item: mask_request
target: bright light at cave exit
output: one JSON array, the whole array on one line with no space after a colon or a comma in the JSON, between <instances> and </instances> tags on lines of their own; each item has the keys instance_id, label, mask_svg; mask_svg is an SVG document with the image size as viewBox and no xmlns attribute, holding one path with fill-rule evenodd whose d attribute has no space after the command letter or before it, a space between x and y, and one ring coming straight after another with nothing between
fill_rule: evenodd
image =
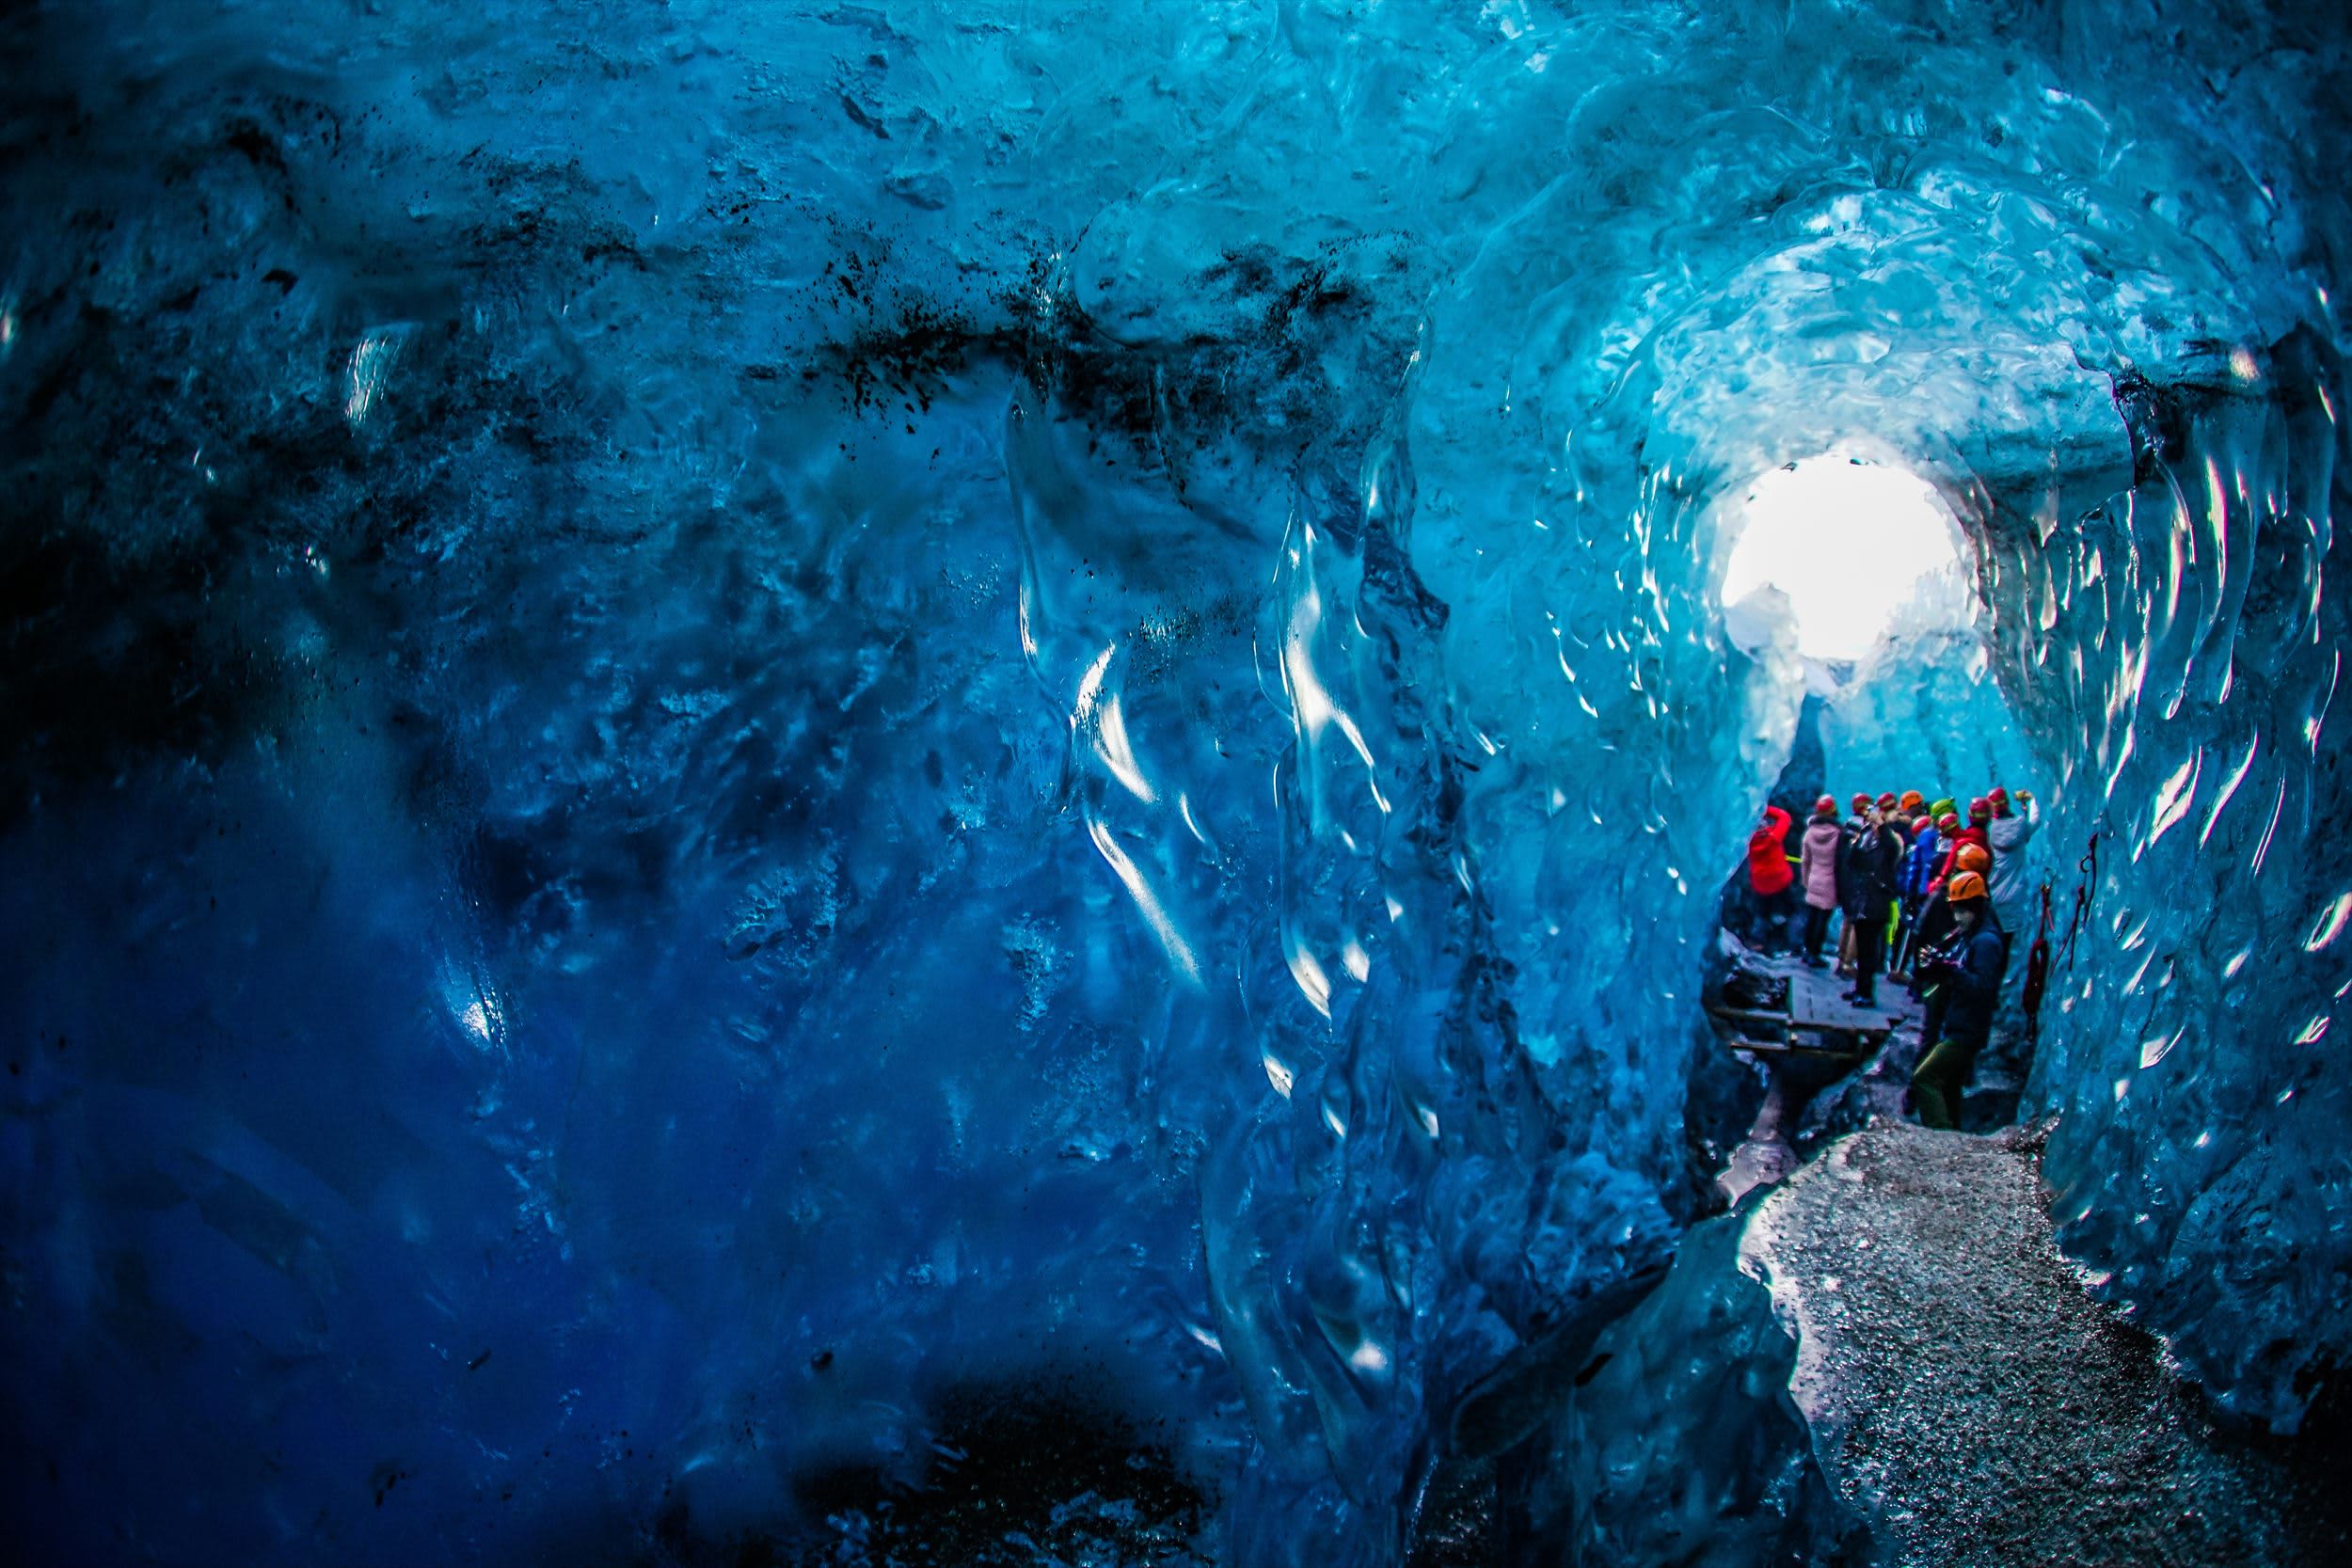
<instances>
[{"instance_id":1,"label":"bright light at cave exit","mask_svg":"<svg viewBox=\"0 0 2352 1568\"><path fill-rule=\"evenodd\" d=\"M1739 509L1743 520L1726 569L1722 603L1733 607L1760 588L1775 585L1788 595L1801 654L1820 660L1858 660L1866 657L1925 577L1958 569L1957 540L1948 514L1930 483L1907 469L1823 455L1772 470L1756 481Z\"/></svg>"}]
</instances>

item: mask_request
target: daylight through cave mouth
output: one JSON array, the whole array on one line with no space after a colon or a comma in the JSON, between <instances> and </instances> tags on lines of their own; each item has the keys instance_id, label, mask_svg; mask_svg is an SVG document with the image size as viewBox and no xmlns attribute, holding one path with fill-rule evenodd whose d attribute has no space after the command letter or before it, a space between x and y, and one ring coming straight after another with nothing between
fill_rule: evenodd
<instances>
[{"instance_id":1,"label":"daylight through cave mouth","mask_svg":"<svg viewBox=\"0 0 2352 1568\"><path fill-rule=\"evenodd\" d=\"M2067 1260L2214 1418L2295 1451L2344 1401L2347 911L2340 684L2346 597L2326 591L2343 460L2344 27L2276 8L1615 3L601 7L463 25L418 0L355 11L109 1L11 9L0 201L23 243L0 281L0 594L8 1074L0 1083L9 1516L57 1560L681 1562L1067 1551L1238 1565L1664 1559L1661 1519L1692 1521L1720 1562L1836 1560L1868 1512L1787 1400L1796 1352L1713 1180L1771 1081L1707 1023L1757 807L1777 790L2033 785L2053 948L2035 1031L2004 1001L2005 1085Z\"/></svg>"},{"instance_id":2,"label":"daylight through cave mouth","mask_svg":"<svg viewBox=\"0 0 2352 1568\"><path fill-rule=\"evenodd\" d=\"M1798 655L1820 661L1859 662L1887 639L1945 628L1964 603L1955 524L1932 484L1903 468L1830 453L1793 462L1760 476L1733 503L1736 533L1724 568L1721 597L1735 640L1752 649L1768 641L1772 619L1785 612ZM1778 600L1749 603L1752 594L1775 593ZM1743 638L1739 621L1756 623Z\"/></svg>"}]
</instances>

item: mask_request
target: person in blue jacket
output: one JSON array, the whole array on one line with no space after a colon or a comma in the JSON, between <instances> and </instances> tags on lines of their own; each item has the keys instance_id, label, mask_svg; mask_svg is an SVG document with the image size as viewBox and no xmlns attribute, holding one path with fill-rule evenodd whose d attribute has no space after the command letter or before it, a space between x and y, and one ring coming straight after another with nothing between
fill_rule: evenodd
<instances>
[{"instance_id":1,"label":"person in blue jacket","mask_svg":"<svg viewBox=\"0 0 2352 1568\"><path fill-rule=\"evenodd\" d=\"M1955 874L1945 890L1957 927L1951 940L1928 957L1921 977L1946 998L1938 1038L1915 1067L1911 1081L1914 1101L1923 1127L1955 1129L1963 1086L1978 1055L1988 1041L2009 949L2008 937L1992 910L1983 878L1974 871Z\"/></svg>"},{"instance_id":2,"label":"person in blue jacket","mask_svg":"<svg viewBox=\"0 0 2352 1568\"><path fill-rule=\"evenodd\" d=\"M1900 922L1889 963L1890 973L1905 975L1912 966L1919 919L1943 848L1941 838L1932 820L1923 816L1917 819L1915 833L1902 859L1899 875Z\"/></svg>"}]
</instances>

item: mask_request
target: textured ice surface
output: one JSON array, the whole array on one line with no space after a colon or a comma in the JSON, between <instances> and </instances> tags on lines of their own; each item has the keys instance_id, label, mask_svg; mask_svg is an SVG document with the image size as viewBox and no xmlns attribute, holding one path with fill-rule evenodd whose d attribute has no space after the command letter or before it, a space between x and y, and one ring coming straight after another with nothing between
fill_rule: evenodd
<instances>
[{"instance_id":1,"label":"textured ice surface","mask_svg":"<svg viewBox=\"0 0 2352 1568\"><path fill-rule=\"evenodd\" d=\"M1734 650L1716 610L1716 496L1779 463L1858 440L1937 482L1972 541L1976 632L1883 669L1824 728L1833 778L1901 760L1875 723L1926 720L1938 768L2026 770L2046 785L2045 865L2102 835L2095 899L2051 1003L2036 1072L2065 1242L2227 1406L2286 1426L2352 1350L2344 1057L2328 1033L2347 961L2338 682L2344 595L2324 592L2339 459L2344 43L2325 8L1336 4L318 6L112 2L8 11L0 355L7 494L5 1161L9 1501L59 1556L280 1561L539 1558L582 1542L662 1551L801 1516L794 1478L849 1459L909 1480L931 1465L947 1386L1055 1370L1175 1433L1233 1561L1391 1560L1455 1402L1587 1291L1658 1260L1688 1212L1682 1109L1712 895L1790 736L1794 666Z\"/></svg>"},{"instance_id":2,"label":"textured ice surface","mask_svg":"<svg viewBox=\"0 0 2352 1568\"><path fill-rule=\"evenodd\" d=\"M1804 1418L1788 1395L1800 1346L1775 1312L1772 1291L1742 1261L1754 1203L1702 1223L1688 1232L1671 1274L1654 1295L1603 1336L1580 1381L1542 1436L1542 1462L1527 1514L1538 1537L1557 1544L1550 1560L1566 1562L1738 1565L1857 1560L1867 1535L1862 1514L1840 1505L1824 1481Z\"/></svg>"}]
</instances>

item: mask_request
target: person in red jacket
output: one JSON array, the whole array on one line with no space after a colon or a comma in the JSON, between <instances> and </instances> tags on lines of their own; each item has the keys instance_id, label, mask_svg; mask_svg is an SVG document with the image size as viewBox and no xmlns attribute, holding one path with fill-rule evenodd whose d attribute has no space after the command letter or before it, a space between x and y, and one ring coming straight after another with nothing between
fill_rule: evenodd
<instances>
[{"instance_id":1,"label":"person in red jacket","mask_svg":"<svg viewBox=\"0 0 2352 1568\"><path fill-rule=\"evenodd\" d=\"M1750 885L1761 928L1761 948L1769 956L1786 951L1784 943L1791 929L1796 900L1793 890L1795 878L1787 850L1787 836L1793 823L1789 814L1776 805L1767 805L1761 824L1749 836L1747 854Z\"/></svg>"},{"instance_id":2,"label":"person in red jacket","mask_svg":"<svg viewBox=\"0 0 2352 1568\"><path fill-rule=\"evenodd\" d=\"M1987 826L1993 818L1992 802L1981 797L1970 800L1968 825L1949 835L1944 858L1930 893L1941 893L1957 869L1957 856L1962 846L1972 844L1991 855Z\"/></svg>"}]
</instances>

